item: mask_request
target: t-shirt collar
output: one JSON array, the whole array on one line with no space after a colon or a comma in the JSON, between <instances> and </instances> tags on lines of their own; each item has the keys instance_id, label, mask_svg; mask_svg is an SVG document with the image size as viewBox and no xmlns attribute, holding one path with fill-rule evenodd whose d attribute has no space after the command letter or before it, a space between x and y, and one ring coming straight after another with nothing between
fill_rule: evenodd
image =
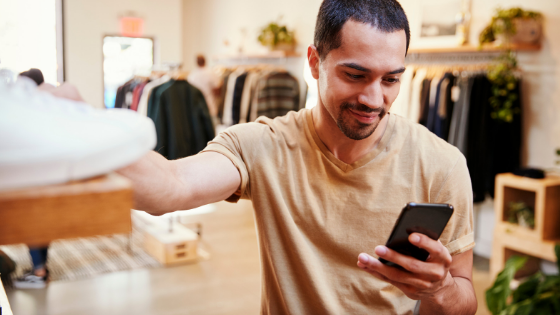
<instances>
[{"instance_id":1,"label":"t-shirt collar","mask_svg":"<svg viewBox=\"0 0 560 315\"><path fill-rule=\"evenodd\" d=\"M381 139L377 145L373 150L357 161L351 164L348 164L335 157L329 150L319 137L314 127L312 114L312 110L306 110L307 129L311 137L312 142L315 144L316 148L322 152L325 157L343 171L348 172L367 164L378 156L383 151L387 148L388 143L393 133L395 122L395 117L389 113L387 113L388 117L388 121L386 129Z\"/></svg>"}]
</instances>

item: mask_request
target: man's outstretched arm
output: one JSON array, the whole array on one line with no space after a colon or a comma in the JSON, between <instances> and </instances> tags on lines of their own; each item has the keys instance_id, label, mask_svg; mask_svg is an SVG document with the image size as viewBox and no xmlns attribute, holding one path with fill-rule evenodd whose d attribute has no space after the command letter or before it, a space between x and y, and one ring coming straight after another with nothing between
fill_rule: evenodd
<instances>
[{"instance_id":1,"label":"man's outstretched arm","mask_svg":"<svg viewBox=\"0 0 560 315\"><path fill-rule=\"evenodd\" d=\"M134 163L116 172L132 180L134 187L134 207L139 210L143 210L151 214L158 215L178 210L186 210L198 207L206 204L223 200L232 195L240 186L241 178L238 170L229 159L221 154L212 152L206 152L193 156L177 160L169 161L159 154L152 151L135 163Z\"/></svg>"}]
</instances>

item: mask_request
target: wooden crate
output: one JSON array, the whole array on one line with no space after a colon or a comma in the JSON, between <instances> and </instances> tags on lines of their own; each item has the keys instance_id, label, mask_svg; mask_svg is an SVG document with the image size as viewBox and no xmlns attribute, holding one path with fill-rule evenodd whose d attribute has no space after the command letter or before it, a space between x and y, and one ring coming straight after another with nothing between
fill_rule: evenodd
<instances>
[{"instance_id":1,"label":"wooden crate","mask_svg":"<svg viewBox=\"0 0 560 315\"><path fill-rule=\"evenodd\" d=\"M552 261L556 261L556 258L554 250L555 242L551 241L542 241L529 239L522 235L519 235L514 232L508 231L503 227L496 227L494 234L492 248L492 253L490 261L490 275L494 280L497 275L504 267L507 260L512 254L523 255ZM530 267L529 267L529 269L535 269Z\"/></svg>"},{"instance_id":2,"label":"wooden crate","mask_svg":"<svg viewBox=\"0 0 560 315\"><path fill-rule=\"evenodd\" d=\"M548 177L544 179L534 179L518 176L511 174L500 174L496 177L495 204L496 226L501 229L522 237L533 240L554 241L560 241L560 177ZM534 229L526 228L507 222L507 212L508 204L513 201L522 201L535 209L535 225Z\"/></svg>"},{"instance_id":3,"label":"wooden crate","mask_svg":"<svg viewBox=\"0 0 560 315\"><path fill-rule=\"evenodd\" d=\"M163 224L159 224L148 226L144 229L144 250L161 263L165 265L169 265L192 262L197 260L198 234L178 223L173 222L171 231L168 225Z\"/></svg>"},{"instance_id":4,"label":"wooden crate","mask_svg":"<svg viewBox=\"0 0 560 315\"><path fill-rule=\"evenodd\" d=\"M555 243L560 241L560 177L548 177L544 179L532 179L511 174L500 174L496 177L495 200L495 213L496 219L490 268L490 273L493 278L502 270L508 258L513 254L523 254L536 258L545 259L551 261L556 261L554 250ZM531 229L507 222L507 214L508 204L512 201L522 201L534 208L535 212L535 228ZM529 265L528 269L535 270Z\"/></svg>"},{"instance_id":5,"label":"wooden crate","mask_svg":"<svg viewBox=\"0 0 560 315\"><path fill-rule=\"evenodd\" d=\"M128 179L115 173L90 179L63 184L4 191L0 192L0 245L23 243L32 246L44 246L57 239L84 237L121 233L130 233L132 228L130 210L133 204L132 184Z\"/></svg>"}]
</instances>

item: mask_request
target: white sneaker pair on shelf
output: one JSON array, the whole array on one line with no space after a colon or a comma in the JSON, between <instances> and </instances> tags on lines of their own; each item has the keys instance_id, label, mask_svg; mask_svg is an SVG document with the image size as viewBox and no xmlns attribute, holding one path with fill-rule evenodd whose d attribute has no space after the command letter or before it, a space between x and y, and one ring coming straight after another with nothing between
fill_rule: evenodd
<instances>
[{"instance_id":1,"label":"white sneaker pair on shelf","mask_svg":"<svg viewBox=\"0 0 560 315\"><path fill-rule=\"evenodd\" d=\"M156 145L156 135L153 122L148 118L126 109L113 109L107 110L95 109L84 103L56 97L46 92L38 90L34 84L21 79L15 82L0 79L0 190L13 189L41 185L62 183L72 180L79 180L107 173L125 166L139 159Z\"/></svg>"}]
</instances>

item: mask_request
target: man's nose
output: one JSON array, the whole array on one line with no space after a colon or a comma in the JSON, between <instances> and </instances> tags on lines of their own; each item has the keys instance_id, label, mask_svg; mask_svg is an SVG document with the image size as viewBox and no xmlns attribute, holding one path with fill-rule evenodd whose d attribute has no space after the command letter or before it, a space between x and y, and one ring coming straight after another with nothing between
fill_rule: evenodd
<instances>
[{"instance_id":1,"label":"man's nose","mask_svg":"<svg viewBox=\"0 0 560 315\"><path fill-rule=\"evenodd\" d=\"M358 102L367 106L375 109L382 108L384 102L383 99L383 92L380 79L375 81L367 85L360 95L358 97Z\"/></svg>"}]
</instances>

